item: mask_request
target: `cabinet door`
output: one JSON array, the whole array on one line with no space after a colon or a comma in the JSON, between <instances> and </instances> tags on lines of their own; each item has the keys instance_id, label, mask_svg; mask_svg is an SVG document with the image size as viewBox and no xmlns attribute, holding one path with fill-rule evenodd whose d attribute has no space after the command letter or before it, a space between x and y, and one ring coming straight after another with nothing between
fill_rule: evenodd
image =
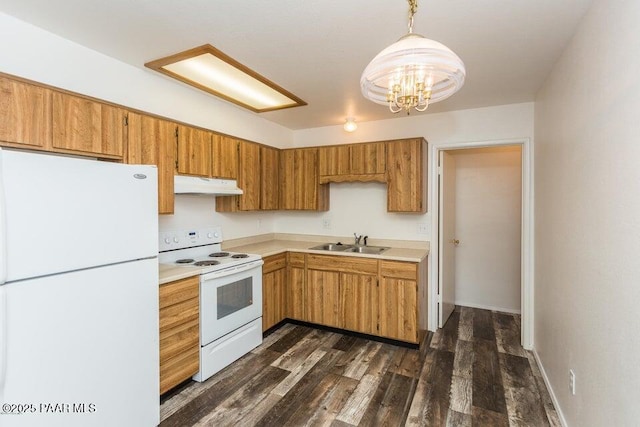
<instances>
[{"instance_id":1,"label":"cabinet door","mask_svg":"<svg viewBox=\"0 0 640 427\"><path fill-rule=\"evenodd\" d=\"M177 125L174 123L135 113L129 113L128 126L128 138L126 162L130 164L143 164L156 165L158 169L158 201L160 214L172 214L174 210L174 179L176 155L175 149L176 141L176 131Z\"/></svg>"},{"instance_id":2,"label":"cabinet door","mask_svg":"<svg viewBox=\"0 0 640 427\"><path fill-rule=\"evenodd\" d=\"M384 174L386 166L386 157L385 142L378 142L376 143L364 143L351 145L350 158L350 174L362 175Z\"/></svg>"},{"instance_id":3,"label":"cabinet door","mask_svg":"<svg viewBox=\"0 0 640 427\"><path fill-rule=\"evenodd\" d=\"M207 131L181 125L178 125L178 166L177 170L178 174L191 175L209 177L211 173L211 133Z\"/></svg>"},{"instance_id":4,"label":"cabinet door","mask_svg":"<svg viewBox=\"0 0 640 427\"><path fill-rule=\"evenodd\" d=\"M350 145L338 145L336 146L327 146L318 148L319 152L319 176L330 176L350 174L351 169L350 160Z\"/></svg>"},{"instance_id":5,"label":"cabinet door","mask_svg":"<svg viewBox=\"0 0 640 427\"><path fill-rule=\"evenodd\" d=\"M339 289L340 273L332 271L314 270L308 269L305 300L305 310L307 321L314 323L340 328L342 327L340 307L340 300Z\"/></svg>"},{"instance_id":6,"label":"cabinet door","mask_svg":"<svg viewBox=\"0 0 640 427\"><path fill-rule=\"evenodd\" d=\"M159 292L159 312L160 340L159 344L160 360L160 390L161 394L174 387L198 372L199 368L199 352L200 348L199 335L199 277L192 277L161 285Z\"/></svg>"},{"instance_id":7,"label":"cabinet door","mask_svg":"<svg viewBox=\"0 0 640 427\"><path fill-rule=\"evenodd\" d=\"M379 335L390 338L414 343L418 343L417 318L417 284L415 280L411 280L396 278L383 277L380 279L379 292Z\"/></svg>"},{"instance_id":8,"label":"cabinet door","mask_svg":"<svg viewBox=\"0 0 640 427\"><path fill-rule=\"evenodd\" d=\"M327 185L320 185L318 171L318 148L310 148L308 149L298 149L282 150L280 158L281 165L280 172L280 176L282 184L280 194L280 208L286 210L312 210L323 211L329 209L328 189Z\"/></svg>"},{"instance_id":9,"label":"cabinet door","mask_svg":"<svg viewBox=\"0 0 640 427\"><path fill-rule=\"evenodd\" d=\"M263 332L270 328L281 321L286 317L285 309L286 303L285 296L286 298L286 253L275 255L264 258L263 273Z\"/></svg>"},{"instance_id":10,"label":"cabinet door","mask_svg":"<svg viewBox=\"0 0 640 427\"><path fill-rule=\"evenodd\" d=\"M261 184L260 205L260 210L277 210L279 207L279 149L262 146L260 156L260 180Z\"/></svg>"},{"instance_id":11,"label":"cabinet door","mask_svg":"<svg viewBox=\"0 0 640 427\"><path fill-rule=\"evenodd\" d=\"M423 139L387 141L387 181L388 185L387 198L387 211L392 212L426 212L426 144Z\"/></svg>"},{"instance_id":12,"label":"cabinet door","mask_svg":"<svg viewBox=\"0 0 640 427\"><path fill-rule=\"evenodd\" d=\"M122 158L124 149L126 114L125 110L83 98L65 94L60 92L52 92L52 145L54 149L79 152L85 154L93 154L113 158Z\"/></svg>"},{"instance_id":13,"label":"cabinet door","mask_svg":"<svg viewBox=\"0 0 640 427\"><path fill-rule=\"evenodd\" d=\"M217 178L238 179L238 149L239 140L234 138L221 135L213 134L212 140L211 176Z\"/></svg>"},{"instance_id":14,"label":"cabinet door","mask_svg":"<svg viewBox=\"0 0 640 427\"><path fill-rule=\"evenodd\" d=\"M343 328L350 330L367 334L377 335L378 307L378 299L377 276L369 275L341 273L340 278L340 284L341 316L343 320Z\"/></svg>"},{"instance_id":15,"label":"cabinet door","mask_svg":"<svg viewBox=\"0 0 640 427\"><path fill-rule=\"evenodd\" d=\"M46 147L50 144L51 136L51 90L23 83L6 78L0 76L0 141L36 147Z\"/></svg>"},{"instance_id":16,"label":"cabinet door","mask_svg":"<svg viewBox=\"0 0 640 427\"><path fill-rule=\"evenodd\" d=\"M288 266L287 270L286 295L286 309L287 317L294 319L306 321L305 312L305 269L303 268Z\"/></svg>"},{"instance_id":17,"label":"cabinet door","mask_svg":"<svg viewBox=\"0 0 640 427\"><path fill-rule=\"evenodd\" d=\"M240 198L240 210L246 211L251 210L260 210L260 195L261 191L260 180L260 145L244 141L240 141L240 167L238 181L238 186L244 191Z\"/></svg>"}]
</instances>

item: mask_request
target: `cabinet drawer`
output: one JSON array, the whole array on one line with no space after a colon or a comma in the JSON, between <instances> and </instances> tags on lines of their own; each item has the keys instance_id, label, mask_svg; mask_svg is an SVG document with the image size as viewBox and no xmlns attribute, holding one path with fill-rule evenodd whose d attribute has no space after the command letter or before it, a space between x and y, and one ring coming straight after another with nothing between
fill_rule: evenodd
<instances>
[{"instance_id":1,"label":"cabinet drawer","mask_svg":"<svg viewBox=\"0 0 640 427\"><path fill-rule=\"evenodd\" d=\"M160 305L160 309L188 300L195 298L197 299L199 294L199 276L195 276L161 285L159 291Z\"/></svg>"},{"instance_id":2,"label":"cabinet drawer","mask_svg":"<svg viewBox=\"0 0 640 427\"><path fill-rule=\"evenodd\" d=\"M177 356L182 353L191 349L199 347L199 319L196 317L184 323L160 333L160 365L164 364L170 359Z\"/></svg>"},{"instance_id":3,"label":"cabinet drawer","mask_svg":"<svg viewBox=\"0 0 640 427\"><path fill-rule=\"evenodd\" d=\"M173 358L165 360L165 362L160 364L160 394L164 393L194 375L199 371L199 346L196 346L191 349L180 354Z\"/></svg>"},{"instance_id":4,"label":"cabinet drawer","mask_svg":"<svg viewBox=\"0 0 640 427\"><path fill-rule=\"evenodd\" d=\"M374 259L361 258L357 257L319 255L313 254L307 254L307 269L328 270L345 273L372 274L377 274L378 268L378 261Z\"/></svg>"},{"instance_id":5,"label":"cabinet drawer","mask_svg":"<svg viewBox=\"0 0 640 427\"><path fill-rule=\"evenodd\" d=\"M302 253L290 252L288 254L288 262L290 266L304 268L305 264L305 254Z\"/></svg>"},{"instance_id":6,"label":"cabinet drawer","mask_svg":"<svg viewBox=\"0 0 640 427\"><path fill-rule=\"evenodd\" d=\"M197 298L195 298L161 309L159 318L160 333L162 333L177 326L188 322L195 318L195 319L199 319L199 302Z\"/></svg>"},{"instance_id":7,"label":"cabinet drawer","mask_svg":"<svg viewBox=\"0 0 640 427\"><path fill-rule=\"evenodd\" d=\"M282 253L264 258L263 274L269 273L273 271L281 269L286 267L286 253Z\"/></svg>"},{"instance_id":8,"label":"cabinet drawer","mask_svg":"<svg viewBox=\"0 0 640 427\"><path fill-rule=\"evenodd\" d=\"M417 280L417 268L418 264L409 262L389 261L380 260L380 270L381 276L386 277L390 277L413 280Z\"/></svg>"}]
</instances>

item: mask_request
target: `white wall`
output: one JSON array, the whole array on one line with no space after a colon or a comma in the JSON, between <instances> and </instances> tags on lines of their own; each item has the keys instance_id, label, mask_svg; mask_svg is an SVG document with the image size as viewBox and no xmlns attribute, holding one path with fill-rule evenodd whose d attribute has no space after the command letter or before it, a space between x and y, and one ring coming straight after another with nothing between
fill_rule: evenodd
<instances>
[{"instance_id":1,"label":"white wall","mask_svg":"<svg viewBox=\"0 0 640 427\"><path fill-rule=\"evenodd\" d=\"M424 136L431 143L449 143L507 139L533 136L533 103L525 103L458 111L412 116L380 121L359 123L357 131L351 134L345 132L341 126L334 126L293 131L293 142L296 147L372 141ZM330 211L322 213L281 212L275 219L276 232L301 232L318 235L349 236L355 232L377 238L408 240L431 240L431 213L421 214L394 214L386 212L386 185L349 183L345 184L330 184ZM331 219L332 229L323 228L323 218ZM418 234L418 224L427 224L426 233Z\"/></svg>"},{"instance_id":2,"label":"white wall","mask_svg":"<svg viewBox=\"0 0 640 427\"><path fill-rule=\"evenodd\" d=\"M452 150L448 152L455 157L456 192L455 203L455 237L461 241L456 250L455 277L455 304L511 312L520 312L521 268L521 215L522 191L521 146L508 146L491 148Z\"/></svg>"},{"instance_id":3,"label":"white wall","mask_svg":"<svg viewBox=\"0 0 640 427\"><path fill-rule=\"evenodd\" d=\"M2 13L0 13L0 65L0 71L112 102L254 141L280 147L290 146L292 138L291 130L263 119L255 114L168 78L150 70L131 66Z\"/></svg>"},{"instance_id":4,"label":"white wall","mask_svg":"<svg viewBox=\"0 0 640 427\"><path fill-rule=\"evenodd\" d=\"M537 96L535 107L535 231L535 346L567 422L570 426L637 426L640 419L640 339L638 333L640 322L640 139L640 40L637 30L640 26L640 1L595 0L574 37ZM569 368L576 372L577 393L572 397L567 388Z\"/></svg>"}]
</instances>

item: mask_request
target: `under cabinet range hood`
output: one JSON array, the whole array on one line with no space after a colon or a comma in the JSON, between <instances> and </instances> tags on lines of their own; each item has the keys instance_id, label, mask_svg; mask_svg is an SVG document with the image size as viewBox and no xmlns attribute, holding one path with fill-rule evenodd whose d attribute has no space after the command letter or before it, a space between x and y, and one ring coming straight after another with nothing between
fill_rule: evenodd
<instances>
[{"instance_id":1,"label":"under cabinet range hood","mask_svg":"<svg viewBox=\"0 0 640 427\"><path fill-rule=\"evenodd\" d=\"M243 194L242 189L238 188L236 180L211 178L206 178L190 176L176 175L174 177L174 194L190 194L213 195L239 195Z\"/></svg>"}]
</instances>

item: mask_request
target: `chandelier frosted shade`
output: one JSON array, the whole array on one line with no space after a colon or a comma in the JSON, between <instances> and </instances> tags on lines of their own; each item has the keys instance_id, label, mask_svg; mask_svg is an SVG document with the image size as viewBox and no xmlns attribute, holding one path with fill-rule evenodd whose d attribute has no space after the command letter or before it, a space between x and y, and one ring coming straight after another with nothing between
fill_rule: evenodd
<instances>
[{"instance_id":1,"label":"chandelier frosted shade","mask_svg":"<svg viewBox=\"0 0 640 427\"><path fill-rule=\"evenodd\" d=\"M409 33L393 44L384 49L371 61L362 74L360 82L363 95L369 100L382 105L388 105L392 112L397 112L403 109L409 112L411 108L421 111L425 111L429 104L443 100L452 95L460 89L464 83L466 72L462 60L453 52L442 44L414 33Z\"/></svg>"}]
</instances>

